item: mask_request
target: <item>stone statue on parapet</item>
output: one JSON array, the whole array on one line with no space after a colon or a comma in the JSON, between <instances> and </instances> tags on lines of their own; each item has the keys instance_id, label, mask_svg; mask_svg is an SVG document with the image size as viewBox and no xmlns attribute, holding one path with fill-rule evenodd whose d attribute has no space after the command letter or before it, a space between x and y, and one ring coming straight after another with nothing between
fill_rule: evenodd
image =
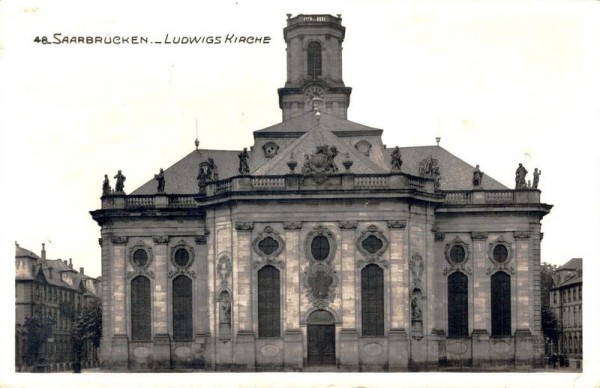
<instances>
[{"instance_id":1,"label":"stone statue on parapet","mask_svg":"<svg viewBox=\"0 0 600 388\"><path fill-rule=\"evenodd\" d=\"M401 159L400 151L398 146L397 145L391 155L391 172L400 172L401 170L401 166L403 162Z\"/></svg>"},{"instance_id":2,"label":"stone statue on parapet","mask_svg":"<svg viewBox=\"0 0 600 388\"><path fill-rule=\"evenodd\" d=\"M420 162L419 167L419 174L421 177L432 178L434 181L434 187L437 191L440 186L441 175L439 169L439 163L438 159L434 158L430 155L425 158Z\"/></svg>"},{"instance_id":3,"label":"stone statue on parapet","mask_svg":"<svg viewBox=\"0 0 600 388\"><path fill-rule=\"evenodd\" d=\"M241 175L245 175L249 174L250 170L248 163L249 155L247 148L244 148L243 151L238 154L239 160L239 172Z\"/></svg>"},{"instance_id":4,"label":"stone statue on parapet","mask_svg":"<svg viewBox=\"0 0 600 388\"><path fill-rule=\"evenodd\" d=\"M480 171L479 165L476 165L476 168L473 172L473 187L475 188L479 188L482 186L482 182L484 173Z\"/></svg>"},{"instance_id":5,"label":"stone statue on parapet","mask_svg":"<svg viewBox=\"0 0 600 388\"><path fill-rule=\"evenodd\" d=\"M205 170L202 164L203 163L199 164L199 171L197 176L199 191L200 194L206 194L207 176Z\"/></svg>"},{"instance_id":6,"label":"stone statue on parapet","mask_svg":"<svg viewBox=\"0 0 600 388\"><path fill-rule=\"evenodd\" d=\"M537 189L538 187L539 182L539 178L542 172L542 171L535 168L533 174L533 183L532 188Z\"/></svg>"},{"instance_id":7,"label":"stone statue on parapet","mask_svg":"<svg viewBox=\"0 0 600 388\"><path fill-rule=\"evenodd\" d=\"M102 186L102 195L105 196L111 194L111 187L109 181L109 177L108 179L107 174L104 175L104 180Z\"/></svg>"},{"instance_id":8,"label":"stone statue on parapet","mask_svg":"<svg viewBox=\"0 0 600 388\"><path fill-rule=\"evenodd\" d=\"M159 174L155 174L154 178L157 182L157 193L164 193L165 189L165 183L164 172L162 168L160 168L160 170Z\"/></svg>"},{"instance_id":9,"label":"stone statue on parapet","mask_svg":"<svg viewBox=\"0 0 600 388\"><path fill-rule=\"evenodd\" d=\"M124 194L124 183L126 179L127 178L123 175L121 170L118 170L117 176L116 174L115 177L116 181L115 188L115 193L119 193Z\"/></svg>"},{"instance_id":10,"label":"stone statue on parapet","mask_svg":"<svg viewBox=\"0 0 600 388\"><path fill-rule=\"evenodd\" d=\"M211 181L217 181L219 176L218 172L218 168L213 159L209 157L207 160L206 171L206 175L208 180Z\"/></svg>"},{"instance_id":11,"label":"stone statue on parapet","mask_svg":"<svg viewBox=\"0 0 600 388\"><path fill-rule=\"evenodd\" d=\"M515 173L515 188L518 189L527 188L526 177L526 175L528 172L522 164L523 163L519 163L519 167L517 169Z\"/></svg>"}]
</instances>

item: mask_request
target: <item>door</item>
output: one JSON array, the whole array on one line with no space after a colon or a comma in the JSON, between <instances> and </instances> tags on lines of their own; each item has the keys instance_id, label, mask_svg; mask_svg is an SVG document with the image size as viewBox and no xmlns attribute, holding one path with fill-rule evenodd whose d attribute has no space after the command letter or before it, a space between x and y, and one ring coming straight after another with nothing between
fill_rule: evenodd
<instances>
[{"instance_id":1,"label":"door","mask_svg":"<svg viewBox=\"0 0 600 388\"><path fill-rule=\"evenodd\" d=\"M328 365L336 365L335 346L335 326L333 316L327 311L320 310L313 312L309 318L307 328L307 363L309 366Z\"/></svg>"}]
</instances>

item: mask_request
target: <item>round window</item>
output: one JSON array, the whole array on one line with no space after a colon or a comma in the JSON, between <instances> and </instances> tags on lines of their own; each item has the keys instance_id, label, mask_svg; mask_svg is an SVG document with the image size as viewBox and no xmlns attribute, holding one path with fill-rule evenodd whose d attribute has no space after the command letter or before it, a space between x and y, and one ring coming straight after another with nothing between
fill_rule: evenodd
<instances>
[{"instance_id":1,"label":"round window","mask_svg":"<svg viewBox=\"0 0 600 388\"><path fill-rule=\"evenodd\" d=\"M324 236L320 235L315 237L312 241L311 246L311 253L314 259L319 261L327 259L330 252L330 245L328 239Z\"/></svg>"},{"instance_id":2,"label":"round window","mask_svg":"<svg viewBox=\"0 0 600 388\"><path fill-rule=\"evenodd\" d=\"M276 240L271 237L266 237L258 243L258 247L264 254L269 255L273 254L275 252L279 249L279 244Z\"/></svg>"},{"instance_id":3,"label":"round window","mask_svg":"<svg viewBox=\"0 0 600 388\"><path fill-rule=\"evenodd\" d=\"M465 255L465 250L462 246L458 245L455 245L451 248L450 253L450 258L454 263L458 264L462 263L465 259L466 253Z\"/></svg>"},{"instance_id":4,"label":"round window","mask_svg":"<svg viewBox=\"0 0 600 388\"><path fill-rule=\"evenodd\" d=\"M381 239L380 239L375 236L371 235L362 241L362 246L365 250L371 254L375 254L377 252L383 247L383 243Z\"/></svg>"},{"instance_id":5,"label":"round window","mask_svg":"<svg viewBox=\"0 0 600 388\"><path fill-rule=\"evenodd\" d=\"M184 248L180 248L175 251L174 260L175 264L178 266L183 267L188 265L189 263L189 255L188 251Z\"/></svg>"},{"instance_id":6,"label":"round window","mask_svg":"<svg viewBox=\"0 0 600 388\"><path fill-rule=\"evenodd\" d=\"M495 261L499 263L502 263L506 261L508 257L508 250L505 245L499 244L494 247L493 252L493 256Z\"/></svg>"},{"instance_id":7,"label":"round window","mask_svg":"<svg viewBox=\"0 0 600 388\"><path fill-rule=\"evenodd\" d=\"M134 252L133 257L133 262L136 266L141 267L145 266L146 265L148 261L148 257L146 251L143 249L138 249Z\"/></svg>"}]
</instances>

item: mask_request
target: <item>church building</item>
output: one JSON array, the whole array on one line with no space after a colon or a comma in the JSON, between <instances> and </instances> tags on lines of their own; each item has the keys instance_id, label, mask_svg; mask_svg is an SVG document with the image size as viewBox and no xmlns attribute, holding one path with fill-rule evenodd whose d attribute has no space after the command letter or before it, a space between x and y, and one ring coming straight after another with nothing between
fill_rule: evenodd
<instances>
[{"instance_id":1,"label":"church building","mask_svg":"<svg viewBox=\"0 0 600 388\"><path fill-rule=\"evenodd\" d=\"M113 190L105 178L100 209L90 213L101 229L103 296L103 333L100 358L105 370L162 370L181 369L243 371L379 371L438 370L455 367L492 368L531 368L542 364L544 346L540 313L540 264L541 220L553 207L541 202L535 173L533 184L527 184L523 165L516 172L516 188L508 188L439 146L386 148L382 141L383 130L346 120L352 90L342 80L342 45L346 32L339 15L300 15L288 17L283 36L287 45L287 80L278 91L282 122L255 132L253 147L232 151L196 149L160 173L128 195L124 191L121 171Z\"/></svg>"}]
</instances>

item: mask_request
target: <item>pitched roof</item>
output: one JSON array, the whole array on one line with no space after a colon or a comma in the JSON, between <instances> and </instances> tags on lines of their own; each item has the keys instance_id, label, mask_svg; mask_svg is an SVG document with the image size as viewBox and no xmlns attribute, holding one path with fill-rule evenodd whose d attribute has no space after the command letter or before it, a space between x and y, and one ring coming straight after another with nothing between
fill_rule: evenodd
<instances>
[{"instance_id":1,"label":"pitched roof","mask_svg":"<svg viewBox=\"0 0 600 388\"><path fill-rule=\"evenodd\" d=\"M317 124L317 122L314 111L309 111L272 126L254 132L255 136L262 136L272 134L301 134L308 131ZM373 134L381 134L383 130L367 126L348 120L342 119L330 114L322 113L319 120L321 127L338 135L345 132L373 132Z\"/></svg>"},{"instance_id":2,"label":"pitched roof","mask_svg":"<svg viewBox=\"0 0 600 388\"><path fill-rule=\"evenodd\" d=\"M16 252L15 253L15 257L28 257L33 258L37 260L38 260L42 259L36 254L31 251L21 247L17 244L15 247Z\"/></svg>"},{"instance_id":3,"label":"pitched roof","mask_svg":"<svg viewBox=\"0 0 600 388\"><path fill-rule=\"evenodd\" d=\"M582 258L572 258L566 263L557 269L557 271L564 270L575 270L582 269Z\"/></svg>"},{"instance_id":4,"label":"pitched roof","mask_svg":"<svg viewBox=\"0 0 600 388\"><path fill-rule=\"evenodd\" d=\"M314 154L318 146L325 145L336 148L338 152L338 157L334 160L341 172L344 169L341 164L346 154L354 162L349 171L360 174L373 173L384 173L389 172L352 147L343 142L328 129L315 119L314 125L303 135L286 148L274 158L269 160L253 172L253 175L283 175L290 172L287 162L291 159L292 153L299 164L303 164L303 155L309 155ZM297 168L301 170L301 165Z\"/></svg>"},{"instance_id":5,"label":"pitched roof","mask_svg":"<svg viewBox=\"0 0 600 388\"><path fill-rule=\"evenodd\" d=\"M238 169L239 166L238 151L208 150L194 150L172 166L164 170L165 184L165 192L168 194L195 194L198 192L197 179L199 164L206 161L209 157L213 159L218 169L219 179L225 179L239 174ZM134 195L156 194L157 190L157 183L153 178L131 193Z\"/></svg>"},{"instance_id":6,"label":"pitched roof","mask_svg":"<svg viewBox=\"0 0 600 388\"><path fill-rule=\"evenodd\" d=\"M440 179L440 190L469 190L473 188L472 180L475 167L462 160L443 148L437 145L435 146L400 147L400 152L403 163L401 167L402 172L418 176L419 174L419 165L421 161L430 155L439 161ZM482 183L483 188L489 190L505 190L509 188L485 174ZM390 165L393 149L389 148L385 150L386 165Z\"/></svg>"}]
</instances>

